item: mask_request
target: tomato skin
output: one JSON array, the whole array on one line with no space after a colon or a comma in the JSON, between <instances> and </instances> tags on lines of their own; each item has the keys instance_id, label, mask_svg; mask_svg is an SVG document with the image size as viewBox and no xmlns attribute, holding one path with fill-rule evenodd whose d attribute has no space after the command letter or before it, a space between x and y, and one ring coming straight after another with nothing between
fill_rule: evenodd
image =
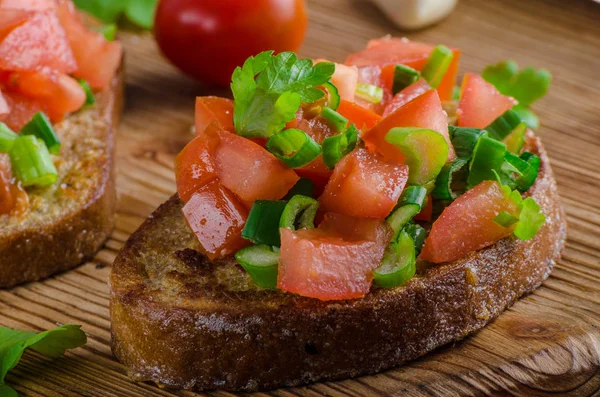
<instances>
[{"instance_id":1,"label":"tomato skin","mask_svg":"<svg viewBox=\"0 0 600 397\"><path fill-rule=\"evenodd\" d=\"M53 10L56 9L56 4L54 0L0 0L0 9L15 9L36 10L41 11L51 9Z\"/></svg>"},{"instance_id":2,"label":"tomato skin","mask_svg":"<svg viewBox=\"0 0 600 397\"><path fill-rule=\"evenodd\" d=\"M0 215L4 214L8 214L12 211L16 204L16 199L13 194L13 187L11 170L10 165L10 161L7 154L0 154Z\"/></svg>"},{"instance_id":3,"label":"tomato skin","mask_svg":"<svg viewBox=\"0 0 600 397\"><path fill-rule=\"evenodd\" d=\"M200 136L212 121L217 121L220 127L232 132L235 132L233 121L234 102L230 99L213 96L208 96L204 97L196 97L195 114L195 132L196 136Z\"/></svg>"},{"instance_id":4,"label":"tomato skin","mask_svg":"<svg viewBox=\"0 0 600 397\"><path fill-rule=\"evenodd\" d=\"M354 217L369 218L384 218L388 216L397 203L408 178L408 167L399 163L385 161L379 154L371 153L365 149L359 148L343 158L336 166L331 178L319 200L323 211L332 212Z\"/></svg>"},{"instance_id":5,"label":"tomato skin","mask_svg":"<svg viewBox=\"0 0 600 397\"><path fill-rule=\"evenodd\" d=\"M9 114L10 110L10 108L4 95L2 91L0 89L0 120L4 119Z\"/></svg>"},{"instance_id":6,"label":"tomato skin","mask_svg":"<svg viewBox=\"0 0 600 397\"><path fill-rule=\"evenodd\" d=\"M421 221L430 222L432 218L433 212L433 205L432 196L428 194L425 205L421 210L414 218L414 220Z\"/></svg>"},{"instance_id":7,"label":"tomato skin","mask_svg":"<svg viewBox=\"0 0 600 397\"><path fill-rule=\"evenodd\" d=\"M266 50L283 51L296 51L302 43L307 26L307 20L305 0L250 0L246 1L232 0L206 1L190 0L161 0L156 11L154 35L164 55L185 73L208 84L229 85L234 67L241 66L248 57Z\"/></svg>"},{"instance_id":8,"label":"tomato skin","mask_svg":"<svg viewBox=\"0 0 600 397\"><path fill-rule=\"evenodd\" d=\"M282 290L326 301L360 298L369 292L372 280L372 270L380 264L385 248L392 236L391 230L383 220L351 218L335 214L327 214L322 224L316 229L292 231L288 229L281 229L281 248L277 288Z\"/></svg>"},{"instance_id":9,"label":"tomato skin","mask_svg":"<svg viewBox=\"0 0 600 397\"><path fill-rule=\"evenodd\" d=\"M240 236L247 219L248 213L246 209L233 194L216 180L204 186L192 195L190 199L182 209L187 222L199 241L205 254L212 260L219 257L225 257L248 245L248 242Z\"/></svg>"},{"instance_id":10,"label":"tomato skin","mask_svg":"<svg viewBox=\"0 0 600 397\"><path fill-rule=\"evenodd\" d=\"M420 257L424 260L435 263L449 262L463 257L470 252L479 250L492 244L499 240L512 234L514 227L505 228L492 221L497 215L504 211L516 216L519 212L517 205L505 195L497 181L484 181L461 196L444 209L441 215L433 224Z\"/></svg>"},{"instance_id":11,"label":"tomato skin","mask_svg":"<svg viewBox=\"0 0 600 397\"><path fill-rule=\"evenodd\" d=\"M458 125L462 127L485 128L506 111L510 109L518 103L514 98L503 95L491 84L486 81L479 75L470 73L466 73L463 79L459 104L457 109Z\"/></svg>"},{"instance_id":12,"label":"tomato skin","mask_svg":"<svg viewBox=\"0 0 600 397\"><path fill-rule=\"evenodd\" d=\"M345 117L361 131L365 131L371 128L383 118L376 113L360 105L342 99L338 108L336 111Z\"/></svg>"},{"instance_id":13,"label":"tomato skin","mask_svg":"<svg viewBox=\"0 0 600 397\"><path fill-rule=\"evenodd\" d=\"M0 121L4 122L6 125L14 131L19 131L38 112L48 112L47 105L41 101L27 97L17 92L4 91L3 95L10 110L8 114L0 118Z\"/></svg>"},{"instance_id":14,"label":"tomato skin","mask_svg":"<svg viewBox=\"0 0 600 397\"><path fill-rule=\"evenodd\" d=\"M386 107L383 114L383 117L386 117L409 102L425 93L426 92L432 89L428 83L423 79L421 79L416 82L412 84L396 94L394 97Z\"/></svg>"}]
</instances>

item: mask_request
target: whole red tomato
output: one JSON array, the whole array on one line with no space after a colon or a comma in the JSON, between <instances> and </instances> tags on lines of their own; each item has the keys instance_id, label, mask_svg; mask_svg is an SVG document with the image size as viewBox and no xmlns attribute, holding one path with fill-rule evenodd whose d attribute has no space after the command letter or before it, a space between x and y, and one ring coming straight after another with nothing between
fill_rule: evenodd
<instances>
[{"instance_id":1,"label":"whole red tomato","mask_svg":"<svg viewBox=\"0 0 600 397\"><path fill-rule=\"evenodd\" d=\"M305 0L161 0L157 9L154 34L161 49L168 59L188 75L209 84L229 85L234 67L241 66L248 57L265 50L286 51L296 51L303 41L307 25L306 7Z\"/></svg>"}]
</instances>

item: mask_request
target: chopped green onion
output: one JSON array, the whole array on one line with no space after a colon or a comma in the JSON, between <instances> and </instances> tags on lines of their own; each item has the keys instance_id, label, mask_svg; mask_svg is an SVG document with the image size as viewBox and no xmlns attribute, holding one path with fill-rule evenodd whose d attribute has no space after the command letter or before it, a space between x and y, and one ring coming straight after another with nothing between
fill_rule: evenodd
<instances>
[{"instance_id":1,"label":"chopped green onion","mask_svg":"<svg viewBox=\"0 0 600 397\"><path fill-rule=\"evenodd\" d=\"M521 122L501 141L506 144L507 150L513 153L518 154L522 149L524 145L525 141L525 136L527 129L527 125L525 122Z\"/></svg>"},{"instance_id":2,"label":"chopped green onion","mask_svg":"<svg viewBox=\"0 0 600 397\"><path fill-rule=\"evenodd\" d=\"M465 167L468 163L468 159L462 158L457 158L449 163L445 164L437 178L435 183L435 187L432 192L432 197L443 200L454 200L460 196L466 189L467 172L469 168Z\"/></svg>"},{"instance_id":3,"label":"chopped green onion","mask_svg":"<svg viewBox=\"0 0 600 397\"><path fill-rule=\"evenodd\" d=\"M469 170L469 175L467 181L467 186L469 190L484 180L495 180L504 162L504 157L507 152L505 144L487 136L481 136L474 148Z\"/></svg>"},{"instance_id":4,"label":"chopped green onion","mask_svg":"<svg viewBox=\"0 0 600 397\"><path fill-rule=\"evenodd\" d=\"M105 39L110 42L114 41L116 37L117 29L117 28L116 24L110 24L106 25L100 26L94 28L95 31L104 35Z\"/></svg>"},{"instance_id":5,"label":"chopped green onion","mask_svg":"<svg viewBox=\"0 0 600 397\"><path fill-rule=\"evenodd\" d=\"M4 123L0 123L0 153L8 153L12 147L18 135L13 131Z\"/></svg>"},{"instance_id":6,"label":"chopped green onion","mask_svg":"<svg viewBox=\"0 0 600 397\"><path fill-rule=\"evenodd\" d=\"M528 108L520 105L516 105L513 110L518 113L521 119L526 123L528 127L535 130L539 127L539 119L535 113Z\"/></svg>"},{"instance_id":7,"label":"chopped green onion","mask_svg":"<svg viewBox=\"0 0 600 397\"><path fill-rule=\"evenodd\" d=\"M325 164L329 169L333 169L338 162L355 148L358 138L358 133L356 127L352 124L346 131L341 134L326 138L323 142L322 146L323 152L323 160Z\"/></svg>"},{"instance_id":8,"label":"chopped green onion","mask_svg":"<svg viewBox=\"0 0 600 397\"><path fill-rule=\"evenodd\" d=\"M262 288L271 289L275 289L277 285L279 250L267 245L254 245L238 251L235 255L237 261L246 271L257 285Z\"/></svg>"},{"instance_id":9,"label":"chopped green onion","mask_svg":"<svg viewBox=\"0 0 600 397\"><path fill-rule=\"evenodd\" d=\"M323 84L323 87L327 93L328 97L326 106L334 110L337 110L341 102L341 98L338 91L337 87L330 82L326 82L328 83Z\"/></svg>"},{"instance_id":10,"label":"chopped green onion","mask_svg":"<svg viewBox=\"0 0 600 397\"><path fill-rule=\"evenodd\" d=\"M266 148L274 155L283 162L290 168L299 168L308 164L318 157L321 153L321 147L316 141L303 131L296 129L286 129L270 137L266 144Z\"/></svg>"},{"instance_id":11,"label":"chopped green onion","mask_svg":"<svg viewBox=\"0 0 600 397\"><path fill-rule=\"evenodd\" d=\"M394 95L401 91L405 88L418 81L420 77L420 73L416 70L406 65L399 64L395 67L392 91Z\"/></svg>"},{"instance_id":12,"label":"chopped green onion","mask_svg":"<svg viewBox=\"0 0 600 397\"><path fill-rule=\"evenodd\" d=\"M490 124L490 125L484 129L488 132L490 137L501 141L513 131L522 121L518 113L511 109L509 109Z\"/></svg>"},{"instance_id":13,"label":"chopped green onion","mask_svg":"<svg viewBox=\"0 0 600 397\"><path fill-rule=\"evenodd\" d=\"M346 130L349 120L331 108L326 107L322 109L321 117L322 116L330 122L331 122L336 131L343 132Z\"/></svg>"},{"instance_id":14,"label":"chopped green onion","mask_svg":"<svg viewBox=\"0 0 600 397\"><path fill-rule=\"evenodd\" d=\"M257 244L264 244L270 246L280 246L279 222L282 214L287 204L285 201L273 200L256 200L252 207L242 233L243 238Z\"/></svg>"},{"instance_id":15,"label":"chopped green onion","mask_svg":"<svg viewBox=\"0 0 600 397\"><path fill-rule=\"evenodd\" d=\"M82 79L78 79L79 84L80 84L84 91L86 95L86 98L85 105L92 105L96 103L95 97L91 88L88 82Z\"/></svg>"},{"instance_id":16,"label":"chopped green onion","mask_svg":"<svg viewBox=\"0 0 600 397\"><path fill-rule=\"evenodd\" d=\"M287 228L292 230L303 229L310 229L314 228L314 221L319 205L318 201L310 197L299 195L292 197L285 207L280 218L279 227L282 228Z\"/></svg>"},{"instance_id":17,"label":"chopped green onion","mask_svg":"<svg viewBox=\"0 0 600 397\"><path fill-rule=\"evenodd\" d=\"M477 142L481 136L486 135L486 131L481 129L449 126L449 135L450 135L452 144L458 158L469 159L471 156Z\"/></svg>"},{"instance_id":18,"label":"chopped green onion","mask_svg":"<svg viewBox=\"0 0 600 397\"><path fill-rule=\"evenodd\" d=\"M392 288L403 284L414 276L416 272L416 266L415 243L408 233L402 231L397 242L392 242L387 248L384 254L381 265L373 271L374 284L382 288Z\"/></svg>"},{"instance_id":19,"label":"chopped green onion","mask_svg":"<svg viewBox=\"0 0 600 397\"><path fill-rule=\"evenodd\" d=\"M385 135L385 140L399 149L405 157L405 161L409 168L409 174L408 183L414 185L425 185L435 179L446 162L448 156L449 148L448 144L441 134L432 130L413 127L397 127L392 129Z\"/></svg>"},{"instance_id":20,"label":"chopped green onion","mask_svg":"<svg viewBox=\"0 0 600 397\"><path fill-rule=\"evenodd\" d=\"M421 72L422 75L432 88L437 88L448 70L453 59L453 52L447 47L443 45L439 45L434 48Z\"/></svg>"},{"instance_id":21,"label":"chopped green onion","mask_svg":"<svg viewBox=\"0 0 600 397\"><path fill-rule=\"evenodd\" d=\"M20 133L22 135L32 135L41 139L46 145L50 153L55 155L59 153L61 145L60 141L50 121L44 113L38 111L32 118L22 129Z\"/></svg>"},{"instance_id":22,"label":"chopped green onion","mask_svg":"<svg viewBox=\"0 0 600 397\"><path fill-rule=\"evenodd\" d=\"M412 223L404 226L404 231L413 239L415 246L416 256L418 256L423 248L426 237L426 230L421 226L417 224Z\"/></svg>"},{"instance_id":23,"label":"chopped green onion","mask_svg":"<svg viewBox=\"0 0 600 397\"><path fill-rule=\"evenodd\" d=\"M516 187L521 191L527 191L534 184L539 172L540 160L537 155L528 152L524 153L525 157L521 158L509 152L505 153L505 160L501 170L508 174L515 173L519 176L515 179Z\"/></svg>"},{"instance_id":24,"label":"chopped green onion","mask_svg":"<svg viewBox=\"0 0 600 397\"><path fill-rule=\"evenodd\" d=\"M393 230L395 234L391 241L396 241L404 226L416 215L421 211L427 197L427 189L421 186L410 186L405 188L399 200L397 208L388 216L386 220Z\"/></svg>"},{"instance_id":25,"label":"chopped green onion","mask_svg":"<svg viewBox=\"0 0 600 397\"><path fill-rule=\"evenodd\" d=\"M58 174L47 147L42 140L32 135L19 135L15 141L9 153L12 169L16 177L25 187L34 186L48 186L54 184L58 178Z\"/></svg>"},{"instance_id":26,"label":"chopped green onion","mask_svg":"<svg viewBox=\"0 0 600 397\"><path fill-rule=\"evenodd\" d=\"M510 227L519 221L519 218L516 217L506 211L504 211L499 214L493 219L493 222L505 228L506 228Z\"/></svg>"},{"instance_id":27,"label":"chopped green onion","mask_svg":"<svg viewBox=\"0 0 600 397\"><path fill-rule=\"evenodd\" d=\"M459 86L454 86L452 92L452 99L456 101L460 100L460 98L461 90Z\"/></svg>"},{"instance_id":28,"label":"chopped green onion","mask_svg":"<svg viewBox=\"0 0 600 397\"><path fill-rule=\"evenodd\" d=\"M377 104L381 102L383 98L383 88L370 84L358 83L356 88L355 95L361 99L373 104Z\"/></svg>"},{"instance_id":29,"label":"chopped green onion","mask_svg":"<svg viewBox=\"0 0 600 397\"><path fill-rule=\"evenodd\" d=\"M315 184L311 180L307 178L301 177L298 181L290 190L283 199L283 200L287 201L296 195L301 195L310 197L314 197L315 189Z\"/></svg>"},{"instance_id":30,"label":"chopped green onion","mask_svg":"<svg viewBox=\"0 0 600 397\"><path fill-rule=\"evenodd\" d=\"M521 211L517 225L514 231L515 236L522 240L528 240L534 237L546 220L545 215L541 211L540 207L533 198L529 197L523 200L521 206Z\"/></svg>"}]
</instances>

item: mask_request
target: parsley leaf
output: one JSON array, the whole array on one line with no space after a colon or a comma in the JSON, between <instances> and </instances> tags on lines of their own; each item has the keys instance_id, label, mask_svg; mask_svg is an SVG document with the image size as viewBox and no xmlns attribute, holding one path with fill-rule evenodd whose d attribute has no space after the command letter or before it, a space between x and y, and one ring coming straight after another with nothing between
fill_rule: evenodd
<instances>
[{"instance_id":1,"label":"parsley leaf","mask_svg":"<svg viewBox=\"0 0 600 397\"><path fill-rule=\"evenodd\" d=\"M539 121L537 117L529 108L535 101L546 95L552 78L550 72L545 69L536 69L529 67L520 70L516 62L508 60L494 65L487 66L482 73L484 79L495 86L498 90L502 94L514 97L520 103L514 108L531 129L539 127Z\"/></svg>"},{"instance_id":2,"label":"parsley leaf","mask_svg":"<svg viewBox=\"0 0 600 397\"><path fill-rule=\"evenodd\" d=\"M316 87L329 81L335 70L335 64L326 62L313 65L312 60L306 59L298 60L296 54L291 52L284 52L273 56L273 51L267 51L247 59L242 67L238 67L233 73L231 87L234 98L234 124L238 134L248 137L268 137L282 130L287 122L293 119L302 102L311 103L324 96L324 92Z\"/></svg>"},{"instance_id":3,"label":"parsley leaf","mask_svg":"<svg viewBox=\"0 0 600 397\"><path fill-rule=\"evenodd\" d=\"M145 29L151 29L153 25L155 12L158 0L74 0L75 5L80 9L96 17L105 23L116 23L122 15L125 15L129 21L138 26Z\"/></svg>"},{"instance_id":4,"label":"parsley leaf","mask_svg":"<svg viewBox=\"0 0 600 397\"><path fill-rule=\"evenodd\" d=\"M85 344L87 340L85 333L76 325L65 325L54 329L37 334L33 332L16 330L4 327L0 327L0 395L5 396L16 396L16 392L12 389L4 384L4 379L8 371L9 371L17 365L26 348L30 348L40 353L53 358L59 357L64 354L65 350L81 346Z\"/></svg>"}]
</instances>

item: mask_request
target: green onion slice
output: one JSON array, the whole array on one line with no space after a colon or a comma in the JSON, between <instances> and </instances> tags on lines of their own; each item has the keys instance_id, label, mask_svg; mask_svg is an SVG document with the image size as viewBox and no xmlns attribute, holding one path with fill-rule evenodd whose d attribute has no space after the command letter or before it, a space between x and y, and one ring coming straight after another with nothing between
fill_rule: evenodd
<instances>
[{"instance_id":1,"label":"green onion slice","mask_svg":"<svg viewBox=\"0 0 600 397\"><path fill-rule=\"evenodd\" d=\"M59 153L61 145L60 141L50 121L44 113L38 111L32 118L22 129L20 133L22 135L32 135L41 139L46 145L50 153L55 155Z\"/></svg>"},{"instance_id":2,"label":"green onion slice","mask_svg":"<svg viewBox=\"0 0 600 397\"><path fill-rule=\"evenodd\" d=\"M270 137L266 144L266 148L275 156L286 164L289 168L299 168L308 164L318 157L321 153L321 147L316 141L303 131L296 129L286 129Z\"/></svg>"},{"instance_id":3,"label":"green onion slice","mask_svg":"<svg viewBox=\"0 0 600 397\"><path fill-rule=\"evenodd\" d=\"M524 145L525 141L525 137L527 129L527 125L525 122L521 122L501 141L506 144L507 150L513 153L518 154L522 149Z\"/></svg>"},{"instance_id":4,"label":"green onion slice","mask_svg":"<svg viewBox=\"0 0 600 397\"><path fill-rule=\"evenodd\" d=\"M413 239L415 246L416 256L419 255L424 245L426 237L426 230L420 225L412 223L405 226L404 231Z\"/></svg>"},{"instance_id":5,"label":"green onion slice","mask_svg":"<svg viewBox=\"0 0 600 397\"><path fill-rule=\"evenodd\" d=\"M346 131L341 134L326 138L323 142L322 146L323 152L323 161L329 169L333 169L338 162L355 148L358 140L358 133L356 127L352 124Z\"/></svg>"},{"instance_id":6,"label":"green onion slice","mask_svg":"<svg viewBox=\"0 0 600 397\"><path fill-rule=\"evenodd\" d=\"M506 137L516 128L521 124L522 120L518 113L511 109L508 110L491 123L485 130L488 131L490 137L502 141Z\"/></svg>"},{"instance_id":7,"label":"green onion slice","mask_svg":"<svg viewBox=\"0 0 600 397\"><path fill-rule=\"evenodd\" d=\"M399 64L395 67L392 91L394 95L401 91L405 88L418 81L420 77L420 73L416 70L408 66Z\"/></svg>"},{"instance_id":8,"label":"green onion slice","mask_svg":"<svg viewBox=\"0 0 600 397\"><path fill-rule=\"evenodd\" d=\"M487 134L485 130L461 127L449 126L449 132L454 149L458 158L469 159L471 156L476 144L480 137Z\"/></svg>"},{"instance_id":9,"label":"green onion slice","mask_svg":"<svg viewBox=\"0 0 600 397\"><path fill-rule=\"evenodd\" d=\"M310 197L299 195L292 197L285 207L280 218L279 227L282 228L287 228L292 230L303 229L310 229L314 228L314 221L319 205L318 201Z\"/></svg>"},{"instance_id":10,"label":"green onion slice","mask_svg":"<svg viewBox=\"0 0 600 397\"><path fill-rule=\"evenodd\" d=\"M111 42L115 40L117 31L117 28L116 24L109 24L107 25L99 26L94 28L94 30L103 35L107 41Z\"/></svg>"},{"instance_id":11,"label":"green onion slice","mask_svg":"<svg viewBox=\"0 0 600 397\"><path fill-rule=\"evenodd\" d=\"M508 152L505 155L505 161L502 167L502 171L509 175L513 173L517 174L515 181L517 189L521 191L527 191L534 184L539 172L540 158L536 155L532 153L526 152L522 158L519 157L512 153Z\"/></svg>"},{"instance_id":12,"label":"green onion slice","mask_svg":"<svg viewBox=\"0 0 600 397\"><path fill-rule=\"evenodd\" d=\"M504 162L505 155L507 152L505 144L487 136L481 136L475 145L469 170L469 175L467 181L467 186L469 190L484 180L496 180ZM501 183L506 184L507 181L502 180Z\"/></svg>"},{"instance_id":13,"label":"green onion slice","mask_svg":"<svg viewBox=\"0 0 600 397\"><path fill-rule=\"evenodd\" d=\"M275 200L256 200L252 207L242 233L243 238L257 244L262 244L270 246L280 246L279 222L282 214L287 204L285 201Z\"/></svg>"},{"instance_id":14,"label":"green onion slice","mask_svg":"<svg viewBox=\"0 0 600 397\"><path fill-rule=\"evenodd\" d=\"M410 186L405 188L399 200L397 208L388 216L386 220L393 230L394 234L392 241L396 241L405 225L416 215L421 211L427 197L427 188L420 186Z\"/></svg>"},{"instance_id":15,"label":"green onion slice","mask_svg":"<svg viewBox=\"0 0 600 397\"><path fill-rule=\"evenodd\" d=\"M327 101L326 106L334 110L337 110L341 102L341 98L338 91L337 87L330 82L328 82L322 85L327 94Z\"/></svg>"},{"instance_id":16,"label":"green onion slice","mask_svg":"<svg viewBox=\"0 0 600 397\"><path fill-rule=\"evenodd\" d=\"M466 166L468 163L468 159L462 158L458 158L444 165L435 183L435 187L432 192L432 196L437 199L446 200L454 200L460 196L466 189L466 185L468 169Z\"/></svg>"},{"instance_id":17,"label":"green onion slice","mask_svg":"<svg viewBox=\"0 0 600 397\"><path fill-rule=\"evenodd\" d=\"M432 88L437 88L445 75L453 59L453 52L447 47L443 45L439 45L434 48L421 72L422 76L425 78Z\"/></svg>"},{"instance_id":18,"label":"green onion slice","mask_svg":"<svg viewBox=\"0 0 600 397\"><path fill-rule=\"evenodd\" d=\"M383 88L370 84L358 83L356 88L355 95L361 99L373 104L377 104L381 102L383 98Z\"/></svg>"},{"instance_id":19,"label":"green onion slice","mask_svg":"<svg viewBox=\"0 0 600 397\"><path fill-rule=\"evenodd\" d=\"M18 135L13 131L4 123L0 123L0 153L8 153L12 147Z\"/></svg>"},{"instance_id":20,"label":"green onion slice","mask_svg":"<svg viewBox=\"0 0 600 397\"><path fill-rule=\"evenodd\" d=\"M47 147L42 140L32 135L19 135L15 141L9 153L12 169L16 177L25 187L34 186L48 186L54 184L58 178L58 174Z\"/></svg>"},{"instance_id":21,"label":"green onion slice","mask_svg":"<svg viewBox=\"0 0 600 397\"><path fill-rule=\"evenodd\" d=\"M82 79L78 79L79 84L80 84L84 91L86 95L86 98L85 105L92 105L96 103L95 97L91 88L88 82Z\"/></svg>"},{"instance_id":22,"label":"green onion slice","mask_svg":"<svg viewBox=\"0 0 600 397\"><path fill-rule=\"evenodd\" d=\"M499 214L493 219L494 223L495 223L505 228L511 227L513 225L519 221L519 218L516 217L506 211L504 211Z\"/></svg>"},{"instance_id":23,"label":"green onion slice","mask_svg":"<svg viewBox=\"0 0 600 397\"><path fill-rule=\"evenodd\" d=\"M322 109L321 117L322 116L332 124L336 131L343 132L346 130L349 120L334 110L328 107Z\"/></svg>"},{"instance_id":24,"label":"green onion slice","mask_svg":"<svg viewBox=\"0 0 600 397\"><path fill-rule=\"evenodd\" d=\"M309 178L301 177L298 181L290 190L283 199L283 200L287 201L296 195L301 195L310 197L314 197L315 189L315 185Z\"/></svg>"},{"instance_id":25,"label":"green onion slice","mask_svg":"<svg viewBox=\"0 0 600 397\"><path fill-rule=\"evenodd\" d=\"M387 248L384 254L381 265L373 271L374 284L382 288L391 288L399 286L403 284L414 276L416 272L416 265L415 244L412 238L407 232L403 231L400 235L398 242L391 243Z\"/></svg>"},{"instance_id":26,"label":"green onion slice","mask_svg":"<svg viewBox=\"0 0 600 397\"><path fill-rule=\"evenodd\" d=\"M259 287L269 289L275 289L277 285L279 250L275 248L265 245L254 245L238 251L235 255L237 262L246 270L253 280Z\"/></svg>"}]
</instances>

